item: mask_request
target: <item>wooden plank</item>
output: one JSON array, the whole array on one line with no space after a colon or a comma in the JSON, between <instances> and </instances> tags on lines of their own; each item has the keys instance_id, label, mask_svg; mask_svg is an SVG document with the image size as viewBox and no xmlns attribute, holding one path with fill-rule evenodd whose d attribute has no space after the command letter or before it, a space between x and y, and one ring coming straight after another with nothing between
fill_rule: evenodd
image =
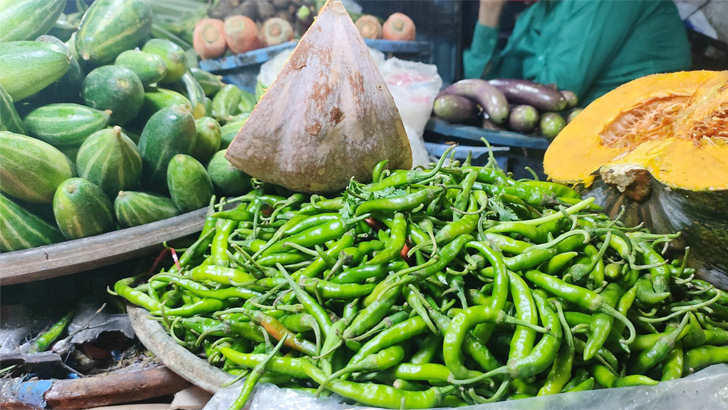
<instances>
[{"instance_id":1,"label":"wooden plank","mask_svg":"<svg viewBox=\"0 0 728 410\"><path fill-rule=\"evenodd\" d=\"M171 218L139 226L85 238L19 251L0 254L0 285L4 286L66 275L104 266L142 255L156 249L160 249L162 242L177 239L201 231L208 208L204 208Z\"/></svg>"}]
</instances>

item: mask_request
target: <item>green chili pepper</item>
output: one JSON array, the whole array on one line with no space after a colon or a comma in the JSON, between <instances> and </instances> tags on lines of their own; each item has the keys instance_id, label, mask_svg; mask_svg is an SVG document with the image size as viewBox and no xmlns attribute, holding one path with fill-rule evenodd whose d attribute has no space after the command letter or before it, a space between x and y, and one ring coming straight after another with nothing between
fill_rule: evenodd
<instances>
[{"instance_id":1,"label":"green chili pepper","mask_svg":"<svg viewBox=\"0 0 728 410\"><path fill-rule=\"evenodd\" d=\"M285 339L280 341L269 355L257 365L254 368L247 377L241 389L241 393L228 410L239 410L244 407L258 382L260 381L266 370L266 368L273 357L277 355L285 341Z\"/></svg>"},{"instance_id":2,"label":"green chili pepper","mask_svg":"<svg viewBox=\"0 0 728 410\"><path fill-rule=\"evenodd\" d=\"M395 272L403 269L407 267L407 263L400 261L395 261L387 264L373 265L365 265L347 269L330 279L332 283L364 283L367 279L381 277L386 275L390 272Z\"/></svg>"},{"instance_id":3,"label":"green chili pepper","mask_svg":"<svg viewBox=\"0 0 728 410\"><path fill-rule=\"evenodd\" d=\"M435 236L435 240L438 245L442 245L447 243L459 236L472 233L476 228L480 216L474 213L477 211L477 204L475 201L471 201L467 210L469 213L463 216L462 218L449 223L439 230Z\"/></svg>"},{"instance_id":4,"label":"green chili pepper","mask_svg":"<svg viewBox=\"0 0 728 410\"><path fill-rule=\"evenodd\" d=\"M307 247L313 247L324 243L330 240L341 238L346 232L346 228L342 220L338 218L327 222L320 225L309 228L278 242L272 245L260 254L266 256L272 254L286 251L286 243L291 243Z\"/></svg>"},{"instance_id":5,"label":"green chili pepper","mask_svg":"<svg viewBox=\"0 0 728 410\"><path fill-rule=\"evenodd\" d=\"M227 285L242 285L255 283L256 279L253 275L237 269L218 265L209 265L205 266L200 266L195 268L190 271L190 278L195 281L201 282L206 281L210 281Z\"/></svg>"},{"instance_id":6,"label":"green chili pepper","mask_svg":"<svg viewBox=\"0 0 728 410\"><path fill-rule=\"evenodd\" d=\"M391 308L396 302L401 292L401 288L395 287L386 292L379 298L360 312L346 329L343 334L343 340L352 339L363 334L380 322L387 314Z\"/></svg>"},{"instance_id":7,"label":"green chili pepper","mask_svg":"<svg viewBox=\"0 0 728 410\"><path fill-rule=\"evenodd\" d=\"M661 255L657 252L646 242L633 235L632 238L638 250L642 252L643 259L647 265L652 265L649 269L652 276L652 280L653 288L655 293L662 293L669 292L668 286L670 282L671 275L670 270Z\"/></svg>"},{"instance_id":8,"label":"green chili pepper","mask_svg":"<svg viewBox=\"0 0 728 410\"><path fill-rule=\"evenodd\" d=\"M572 251L558 254L554 256L547 261L544 262L545 266L542 267L541 270L550 275L554 275L561 271L572 259L578 255L578 253Z\"/></svg>"},{"instance_id":9,"label":"green chili pepper","mask_svg":"<svg viewBox=\"0 0 728 410\"><path fill-rule=\"evenodd\" d=\"M411 363L402 363L395 366L391 369L395 378L411 381L426 381L435 384L432 382L447 382L452 376L452 374L446 366L435 363L423 363L419 364Z\"/></svg>"},{"instance_id":10,"label":"green chili pepper","mask_svg":"<svg viewBox=\"0 0 728 410\"><path fill-rule=\"evenodd\" d=\"M587 380L587 372L585 368L579 368L574 372L574 376L567 383L562 389L562 392L566 392L580 384L586 380Z\"/></svg>"},{"instance_id":11,"label":"green chili pepper","mask_svg":"<svg viewBox=\"0 0 728 410\"><path fill-rule=\"evenodd\" d=\"M456 199L454 204L454 208L461 211L465 211L468 207L468 203L474 203L475 201L470 199L470 193L478 175L478 173L474 171L469 171L466 176L461 183L461 190ZM453 218L454 222L458 220L463 216L459 213L454 213ZM477 211L477 206L475 208Z\"/></svg>"},{"instance_id":12,"label":"green chili pepper","mask_svg":"<svg viewBox=\"0 0 728 410\"><path fill-rule=\"evenodd\" d=\"M636 298L642 303L648 305L653 305L658 304L668 298L672 294L668 291L657 293L653 291L653 281L651 281L649 276L646 275L639 278L635 284L636 290Z\"/></svg>"},{"instance_id":13,"label":"green chili pepper","mask_svg":"<svg viewBox=\"0 0 728 410\"><path fill-rule=\"evenodd\" d=\"M385 159L381 161L376 164L372 171L372 182L375 183L379 182L381 178L383 172L386 168L387 165L389 161Z\"/></svg>"},{"instance_id":14,"label":"green chili pepper","mask_svg":"<svg viewBox=\"0 0 728 410\"><path fill-rule=\"evenodd\" d=\"M407 223L404 214L398 212L394 214L389 242L386 244L386 248L375 255L372 259L367 262L368 265L376 265L390 262L399 255L405 245L405 241L407 229Z\"/></svg>"},{"instance_id":15,"label":"green chili pepper","mask_svg":"<svg viewBox=\"0 0 728 410\"><path fill-rule=\"evenodd\" d=\"M165 309L163 314L170 316L176 316L187 317L207 313L215 312L222 309L227 305L225 301L219 299L203 298L191 304L186 304L180 307L171 309ZM150 312L156 315L162 314L161 310L155 310Z\"/></svg>"},{"instance_id":16,"label":"green chili pepper","mask_svg":"<svg viewBox=\"0 0 728 410\"><path fill-rule=\"evenodd\" d=\"M707 336L705 332L698 321L696 316L692 312L688 312L687 316L689 320L690 327L688 332L682 340L682 343L685 349L689 349L695 347L700 346L706 343Z\"/></svg>"},{"instance_id":17,"label":"green chili pepper","mask_svg":"<svg viewBox=\"0 0 728 410\"><path fill-rule=\"evenodd\" d=\"M300 214L308 215L327 212L337 212L344 207L343 197L339 197L334 199L318 201L315 203L308 204L301 207L299 211Z\"/></svg>"},{"instance_id":18,"label":"green chili pepper","mask_svg":"<svg viewBox=\"0 0 728 410\"><path fill-rule=\"evenodd\" d=\"M557 278L535 270L531 270L525 273L525 277L531 282L553 294L579 306L592 312L598 311L608 314L626 325L630 331L630 335L624 343L628 344L632 342L637 334L633 324L622 314L605 302L603 297L593 291L569 284Z\"/></svg>"},{"instance_id":19,"label":"green chili pepper","mask_svg":"<svg viewBox=\"0 0 728 410\"><path fill-rule=\"evenodd\" d=\"M476 250L489 261L494 271L494 288L493 295L491 300L490 307L495 310L503 310L505 306L508 297L509 283L509 278L506 265L501 254L493 250L484 243L475 241L466 244L465 246ZM476 333L482 343L486 343L493 330L492 323L478 329Z\"/></svg>"},{"instance_id":20,"label":"green chili pepper","mask_svg":"<svg viewBox=\"0 0 728 410\"><path fill-rule=\"evenodd\" d=\"M618 376L611 372L608 368L600 364L596 364L592 366L591 372L596 382L600 385L605 388L610 388L614 387L618 379Z\"/></svg>"},{"instance_id":21,"label":"green chili pepper","mask_svg":"<svg viewBox=\"0 0 728 410\"><path fill-rule=\"evenodd\" d=\"M133 304L144 308L149 311L155 311L159 310L161 305L160 302L153 299L147 294L129 287L136 279L132 277L119 280L115 283L114 288L115 293L122 297Z\"/></svg>"},{"instance_id":22,"label":"green chili pepper","mask_svg":"<svg viewBox=\"0 0 728 410\"><path fill-rule=\"evenodd\" d=\"M306 277L307 278L311 278L319 276L325 271L328 265L326 259L320 256L308 266L292 274L292 277L296 280ZM349 234L345 234L329 249L324 253L328 258L337 259L342 250L353 245L355 240L353 235Z\"/></svg>"},{"instance_id":23,"label":"green chili pepper","mask_svg":"<svg viewBox=\"0 0 728 410\"><path fill-rule=\"evenodd\" d=\"M357 383L339 380L333 380L328 384L327 389L341 396L367 405L392 409L407 408L415 409L419 408L424 409L436 407L442 402L444 396L450 393L455 387L433 387L424 391L407 391L380 384L366 383ZM318 383L322 383L326 378L325 374L311 363L304 361L304 369L309 376Z\"/></svg>"},{"instance_id":24,"label":"green chili pepper","mask_svg":"<svg viewBox=\"0 0 728 410\"><path fill-rule=\"evenodd\" d=\"M355 364L365 357L382 349L407 340L418 335L427 329L425 322L418 315L395 325L390 328L385 330L378 334L363 345L359 351L350 359L349 364Z\"/></svg>"},{"instance_id":25,"label":"green chili pepper","mask_svg":"<svg viewBox=\"0 0 728 410\"><path fill-rule=\"evenodd\" d=\"M567 390L564 390L564 392L575 392L592 390L594 386L596 380L592 377L590 377L577 385Z\"/></svg>"},{"instance_id":26,"label":"green chili pepper","mask_svg":"<svg viewBox=\"0 0 728 410\"><path fill-rule=\"evenodd\" d=\"M394 345L383 349L379 352L368 355L356 363L348 365L342 369L334 373L321 382L317 392L319 393L333 380L347 374L359 371L380 371L388 369L402 361L405 354L404 349L398 345Z\"/></svg>"},{"instance_id":27,"label":"green chili pepper","mask_svg":"<svg viewBox=\"0 0 728 410\"><path fill-rule=\"evenodd\" d=\"M207 217L203 232L200 236L192 245L187 248L179 258L178 261L180 268L184 268L189 265L191 261L204 255L212 242L215 232L214 225L218 219L215 218ZM169 269L169 273L179 272L176 264ZM213 229L204 230L208 226L208 221L212 221Z\"/></svg>"},{"instance_id":28,"label":"green chili pepper","mask_svg":"<svg viewBox=\"0 0 728 410\"><path fill-rule=\"evenodd\" d=\"M414 353L410 359L410 363L416 365L431 363L435 355L439 349L442 343L442 336L432 333L426 336L416 353ZM412 380L410 379L404 378L407 380ZM403 378L398 376L398 378Z\"/></svg>"},{"instance_id":29,"label":"green chili pepper","mask_svg":"<svg viewBox=\"0 0 728 410\"><path fill-rule=\"evenodd\" d=\"M657 385L659 382L648 377L643 375L630 375L621 377L614 383L613 387L621 387L640 386L644 385L648 386Z\"/></svg>"},{"instance_id":30,"label":"green chili pepper","mask_svg":"<svg viewBox=\"0 0 728 410\"><path fill-rule=\"evenodd\" d=\"M267 366L268 369L274 372L290 375L292 377L302 379L308 379L308 376L303 369L302 361L305 359L275 356L270 359ZM237 365L249 368L253 368L263 362L269 356L262 354L248 354L239 352L231 348L224 347L217 349L228 359Z\"/></svg>"},{"instance_id":31,"label":"green chili pepper","mask_svg":"<svg viewBox=\"0 0 728 410\"><path fill-rule=\"evenodd\" d=\"M663 362L662 375L661 381L665 381L678 379L682 377L684 364L683 355L683 351L681 342L677 341L674 348L670 352Z\"/></svg>"},{"instance_id":32,"label":"green chili pepper","mask_svg":"<svg viewBox=\"0 0 728 410\"><path fill-rule=\"evenodd\" d=\"M75 309L72 309L51 326L48 330L40 334L33 342L28 352L29 353L36 353L46 351L57 338L62 334L73 319L75 315Z\"/></svg>"},{"instance_id":33,"label":"green chili pepper","mask_svg":"<svg viewBox=\"0 0 728 410\"><path fill-rule=\"evenodd\" d=\"M612 329L613 321L613 316L605 313L598 312L593 315L591 323L591 331L589 335L583 355L584 361L589 360L594 357L605 342ZM616 306L620 297L624 294L624 290L616 283L610 283L600 295L602 297L605 304L613 308Z\"/></svg>"},{"instance_id":34,"label":"green chili pepper","mask_svg":"<svg viewBox=\"0 0 728 410\"><path fill-rule=\"evenodd\" d=\"M641 351L634 364L631 368L631 372L638 374L646 372L664 360L672 350L679 339L680 335L689 323L689 315L686 315L677 328L667 334L662 336L655 342L653 346L648 349Z\"/></svg>"},{"instance_id":35,"label":"green chili pepper","mask_svg":"<svg viewBox=\"0 0 728 410\"><path fill-rule=\"evenodd\" d=\"M494 233L485 233L482 235L478 235L480 240L488 243L488 245L495 249L508 253L519 254L526 252L532 245L529 242L521 241L506 236Z\"/></svg>"},{"instance_id":36,"label":"green chili pepper","mask_svg":"<svg viewBox=\"0 0 728 410\"><path fill-rule=\"evenodd\" d=\"M715 346L701 346L686 351L684 354L684 359L683 374L691 374L713 364L728 363L728 346L723 346L719 347Z\"/></svg>"},{"instance_id":37,"label":"green chili pepper","mask_svg":"<svg viewBox=\"0 0 728 410\"><path fill-rule=\"evenodd\" d=\"M427 187L413 193L399 196L371 200L364 202L357 207L355 214L358 216L363 214L377 211L382 212L388 212L409 211L421 205L428 204L443 193L443 189L438 187L436 188L431 188Z\"/></svg>"}]
</instances>

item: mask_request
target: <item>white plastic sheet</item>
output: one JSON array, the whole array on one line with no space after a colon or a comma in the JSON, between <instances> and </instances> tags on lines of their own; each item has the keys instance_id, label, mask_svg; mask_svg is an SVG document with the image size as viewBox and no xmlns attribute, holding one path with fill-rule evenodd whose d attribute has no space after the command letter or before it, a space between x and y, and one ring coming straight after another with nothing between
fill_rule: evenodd
<instances>
[{"instance_id":1,"label":"white plastic sheet","mask_svg":"<svg viewBox=\"0 0 728 410\"><path fill-rule=\"evenodd\" d=\"M574 393L561 394L528 399L462 407L466 410L519 410L523 409L598 410L678 410L682 409L699 410L728 409L728 365L723 364L712 366L682 379L661 383L655 386L643 386L613 389L605 389ZM258 385L248 406L249 410L372 410L373 408L344 404L334 396L329 398L315 398L309 394L287 389L282 389L270 384ZM243 382L239 382L233 386L223 389L210 400L203 410L226 410L238 395Z\"/></svg>"},{"instance_id":2,"label":"white plastic sheet","mask_svg":"<svg viewBox=\"0 0 728 410\"><path fill-rule=\"evenodd\" d=\"M382 75L393 97L400 114L409 139L413 157L413 167L420 165L425 166L430 162L424 144L423 135L425 126L430 117L434 101L442 85L442 80L435 65L402 60L393 57L386 60L379 68Z\"/></svg>"}]
</instances>

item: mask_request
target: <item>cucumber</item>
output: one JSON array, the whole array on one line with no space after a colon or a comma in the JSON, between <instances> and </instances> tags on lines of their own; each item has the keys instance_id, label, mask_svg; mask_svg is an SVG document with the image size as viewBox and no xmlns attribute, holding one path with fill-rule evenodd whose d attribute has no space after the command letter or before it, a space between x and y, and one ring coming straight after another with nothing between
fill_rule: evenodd
<instances>
[{"instance_id":1,"label":"cucumber","mask_svg":"<svg viewBox=\"0 0 728 410\"><path fill-rule=\"evenodd\" d=\"M29 135L44 141L56 147L74 146L78 147L92 134L104 128L108 125L110 117L110 111L102 111L82 105L67 103L51 104L37 108L26 115L23 121Z\"/></svg>"},{"instance_id":2,"label":"cucumber","mask_svg":"<svg viewBox=\"0 0 728 410\"><path fill-rule=\"evenodd\" d=\"M244 120L242 121L232 122L225 125L221 127L221 140L220 149L226 149L237 135L242 127L246 121Z\"/></svg>"},{"instance_id":3,"label":"cucumber","mask_svg":"<svg viewBox=\"0 0 728 410\"><path fill-rule=\"evenodd\" d=\"M57 81L47 87L38 94L38 98L45 103L72 102L81 102L80 94L82 85L85 75L77 59L70 52L66 44L58 38L50 35L41 35L35 41L47 42L55 44L65 49L70 58L70 65L68 71Z\"/></svg>"},{"instance_id":4,"label":"cucumber","mask_svg":"<svg viewBox=\"0 0 728 410\"><path fill-rule=\"evenodd\" d=\"M205 104L205 94L201 86L190 72L186 72L178 82L177 86L181 91L189 100L191 104L193 117L196 119L202 118L207 114Z\"/></svg>"},{"instance_id":5,"label":"cucumber","mask_svg":"<svg viewBox=\"0 0 728 410\"><path fill-rule=\"evenodd\" d=\"M237 114L238 106L242 97L242 90L236 86L231 84L225 86L214 96L212 105L213 107L213 116L222 124L226 122L230 116Z\"/></svg>"},{"instance_id":6,"label":"cucumber","mask_svg":"<svg viewBox=\"0 0 728 410\"><path fill-rule=\"evenodd\" d=\"M97 66L113 62L117 56L124 51L134 49L150 36L152 23L152 10L144 0L96 0L85 13L75 37L75 49L81 60L93 66Z\"/></svg>"},{"instance_id":7,"label":"cucumber","mask_svg":"<svg viewBox=\"0 0 728 410\"><path fill-rule=\"evenodd\" d=\"M22 100L37 93L64 76L70 67L71 61L67 51L55 44L33 41L19 41L15 42L0 43L0 84L15 102Z\"/></svg>"},{"instance_id":8,"label":"cucumber","mask_svg":"<svg viewBox=\"0 0 728 410\"><path fill-rule=\"evenodd\" d=\"M260 100L267 90L269 88L260 82L256 82L255 91L255 95L258 100Z\"/></svg>"},{"instance_id":9,"label":"cucumber","mask_svg":"<svg viewBox=\"0 0 728 410\"><path fill-rule=\"evenodd\" d=\"M178 154L173 157L169 163L167 171L167 181L168 187L172 200L179 210L184 213L208 206L214 193L214 189L210 178L205 168L199 161L188 155Z\"/></svg>"},{"instance_id":10,"label":"cucumber","mask_svg":"<svg viewBox=\"0 0 728 410\"><path fill-rule=\"evenodd\" d=\"M540 131L546 138L551 139L555 138L561 131L565 127L566 123L563 117L557 113L551 112L546 112L541 116L540 125Z\"/></svg>"},{"instance_id":11,"label":"cucumber","mask_svg":"<svg viewBox=\"0 0 728 410\"><path fill-rule=\"evenodd\" d=\"M111 65L97 68L89 73L83 83L83 98L88 106L101 110L111 110L110 122L115 125L123 125L135 117L139 112L144 102L144 91L142 83L136 75L126 67Z\"/></svg>"},{"instance_id":12,"label":"cucumber","mask_svg":"<svg viewBox=\"0 0 728 410\"><path fill-rule=\"evenodd\" d=\"M212 157L207 166L207 171L217 192L225 196L238 196L243 194L249 190L251 178L240 170L233 166L225 157L226 150L220 150Z\"/></svg>"},{"instance_id":13,"label":"cucumber","mask_svg":"<svg viewBox=\"0 0 728 410\"><path fill-rule=\"evenodd\" d=\"M246 91L241 90L241 99L238 105L238 112L243 113L251 113L253 110L257 102L255 95Z\"/></svg>"},{"instance_id":14,"label":"cucumber","mask_svg":"<svg viewBox=\"0 0 728 410\"><path fill-rule=\"evenodd\" d=\"M115 61L115 65L119 65L128 68L138 76L145 88L157 83L166 75L166 66L164 61L159 55L144 52L139 50L128 50L120 54Z\"/></svg>"},{"instance_id":15,"label":"cucumber","mask_svg":"<svg viewBox=\"0 0 728 410\"><path fill-rule=\"evenodd\" d=\"M7 131L20 134L27 134L25 127L16 109L12 99L2 86L0 86L0 131Z\"/></svg>"},{"instance_id":16,"label":"cucumber","mask_svg":"<svg viewBox=\"0 0 728 410\"><path fill-rule=\"evenodd\" d=\"M78 152L80 149L80 145L75 145L71 146L61 146L55 147L64 154L71 162L75 170L75 165Z\"/></svg>"},{"instance_id":17,"label":"cucumber","mask_svg":"<svg viewBox=\"0 0 728 410\"><path fill-rule=\"evenodd\" d=\"M134 188L139 182L142 166L142 161L136 145L128 136L123 133L121 127L115 127L98 131L93 134L81 145L76 162L78 175L98 185L107 195L111 199L115 198L119 191Z\"/></svg>"},{"instance_id":18,"label":"cucumber","mask_svg":"<svg viewBox=\"0 0 728 410\"><path fill-rule=\"evenodd\" d=\"M249 117L251 113L239 113L235 115L228 117L227 123L242 122L246 121Z\"/></svg>"},{"instance_id":19,"label":"cucumber","mask_svg":"<svg viewBox=\"0 0 728 410\"><path fill-rule=\"evenodd\" d=\"M29 40L33 39L39 35L48 32L60 17L66 5L66 0L0 0L0 43L4 42Z\"/></svg>"},{"instance_id":20,"label":"cucumber","mask_svg":"<svg viewBox=\"0 0 728 410\"><path fill-rule=\"evenodd\" d=\"M205 163L218 151L221 141L221 128L219 124L215 119L208 117L204 117L195 121L196 129L196 136L190 155L199 161Z\"/></svg>"},{"instance_id":21,"label":"cucumber","mask_svg":"<svg viewBox=\"0 0 728 410\"><path fill-rule=\"evenodd\" d=\"M111 231L114 227L113 205L100 187L85 179L81 178L70 178L59 185L53 198L53 209L57 224L66 239L77 239L91 236Z\"/></svg>"},{"instance_id":22,"label":"cucumber","mask_svg":"<svg viewBox=\"0 0 728 410\"><path fill-rule=\"evenodd\" d=\"M0 131L0 191L20 200L36 203L51 203L57 187L65 180L71 177L76 173L69 159L61 152L49 144L37 139L22 135L4 131Z\"/></svg>"},{"instance_id":23,"label":"cucumber","mask_svg":"<svg viewBox=\"0 0 728 410\"><path fill-rule=\"evenodd\" d=\"M144 101L137 118L134 123L142 127L151 116L162 109L167 107L171 107L177 105L187 106L190 111L192 106L189 100L183 95L175 91L159 88L145 92L144 97Z\"/></svg>"},{"instance_id":24,"label":"cucumber","mask_svg":"<svg viewBox=\"0 0 728 410\"><path fill-rule=\"evenodd\" d=\"M196 130L194 120L187 106L174 106L161 109L151 117L144 128L140 137L139 150L143 162L142 175L142 181L146 188L165 193L167 189L167 168L170 161L175 155L189 153L196 137Z\"/></svg>"},{"instance_id":25,"label":"cucumber","mask_svg":"<svg viewBox=\"0 0 728 410\"><path fill-rule=\"evenodd\" d=\"M212 101L210 98L206 97L205 98L204 102L206 113L206 115L211 117L213 116Z\"/></svg>"},{"instance_id":26,"label":"cucumber","mask_svg":"<svg viewBox=\"0 0 728 410\"><path fill-rule=\"evenodd\" d=\"M66 47L71 55L79 61L79 57L75 47L75 43L76 33L75 31L71 36L68 41L65 42Z\"/></svg>"},{"instance_id":27,"label":"cucumber","mask_svg":"<svg viewBox=\"0 0 728 410\"><path fill-rule=\"evenodd\" d=\"M222 81L222 77L197 68L191 68L190 71L191 73L201 86L206 96L210 97L215 95L219 90L223 88L225 84Z\"/></svg>"},{"instance_id":28,"label":"cucumber","mask_svg":"<svg viewBox=\"0 0 728 410\"><path fill-rule=\"evenodd\" d=\"M160 56L164 61L167 68L167 72L164 77L160 80L160 83L171 83L180 79L188 69L188 61L184 49L168 40L162 39L151 39L143 46L142 51Z\"/></svg>"},{"instance_id":29,"label":"cucumber","mask_svg":"<svg viewBox=\"0 0 728 410\"><path fill-rule=\"evenodd\" d=\"M25 209L4 195L0 194L0 252L9 252L41 246L60 242L64 240L63 236L56 226L52 225L34 214Z\"/></svg>"},{"instance_id":30,"label":"cucumber","mask_svg":"<svg viewBox=\"0 0 728 410\"><path fill-rule=\"evenodd\" d=\"M145 224L165 219L179 215L179 211L171 199L160 195L152 194L143 192L125 191L120 191L114 202L114 212L119 223L122 228L126 228Z\"/></svg>"}]
</instances>

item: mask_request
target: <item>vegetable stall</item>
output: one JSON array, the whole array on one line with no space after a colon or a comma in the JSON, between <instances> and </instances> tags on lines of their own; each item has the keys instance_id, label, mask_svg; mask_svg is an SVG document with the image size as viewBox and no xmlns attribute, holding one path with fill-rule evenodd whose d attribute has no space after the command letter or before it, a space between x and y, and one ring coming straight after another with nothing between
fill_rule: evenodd
<instances>
[{"instance_id":1,"label":"vegetable stall","mask_svg":"<svg viewBox=\"0 0 728 410\"><path fill-rule=\"evenodd\" d=\"M500 409L521 407L576 408L585 403L655 405L655 397L673 394L676 406L702 399L717 409L728 401L723 387L728 381L728 316L725 197L728 163L724 160L726 71L694 71L652 75L628 82L580 110L574 93L521 79L459 80L433 94L429 130L447 130L463 140L478 140L488 155L455 156L464 147L449 143L427 165L413 166L415 148L404 113L368 47L419 50L414 20L399 12L385 18L354 13L338 1L194 1L98 0L76 4L76 14L64 14L65 1L21 0L0 4L0 401L19 408L82 408L139 402L168 404L188 394L198 398L192 408L348 408L353 404L379 408L445 408ZM248 91L211 70L267 53L261 45L293 49L271 83ZM543 169L548 178L519 178L499 164L493 144L544 150Z\"/></svg>"}]
</instances>

